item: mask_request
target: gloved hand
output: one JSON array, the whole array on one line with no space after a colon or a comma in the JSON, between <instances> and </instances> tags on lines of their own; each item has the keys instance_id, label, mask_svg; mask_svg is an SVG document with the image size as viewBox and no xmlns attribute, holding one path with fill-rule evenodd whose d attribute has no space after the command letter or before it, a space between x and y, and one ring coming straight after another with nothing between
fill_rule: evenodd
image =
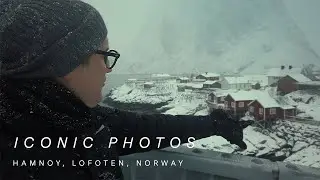
<instances>
[{"instance_id":1,"label":"gloved hand","mask_svg":"<svg viewBox=\"0 0 320 180\"><path fill-rule=\"evenodd\" d=\"M215 131L215 135L220 136L224 138L232 144L236 144L237 145L243 150L247 148L247 146L243 140L243 129L247 127L249 125L248 123L244 124L239 120L234 119L230 114L225 111L221 109L214 109L210 114L209 116L213 121Z\"/></svg>"}]
</instances>

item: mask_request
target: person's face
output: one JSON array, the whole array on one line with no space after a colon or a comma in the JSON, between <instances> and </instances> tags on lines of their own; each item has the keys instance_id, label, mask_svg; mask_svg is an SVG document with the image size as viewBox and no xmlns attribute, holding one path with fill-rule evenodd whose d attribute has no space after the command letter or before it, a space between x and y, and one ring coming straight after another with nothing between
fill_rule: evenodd
<instances>
[{"instance_id":1,"label":"person's face","mask_svg":"<svg viewBox=\"0 0 320 180\"><path fill-rule=\"evenodd\" d=\"M64 78L67 82L67 86L72 89L81 100L89 107L95 107L102 99L102 89L106 81L106 74L112 71L111 69L107 68L104 59L104 55L98 54L94 54L89 57L87 64L81 65L76 69ZM107 37L104 42L101 46L100 50L106 51L110 50Z\"/></svg>"}]
</instances>

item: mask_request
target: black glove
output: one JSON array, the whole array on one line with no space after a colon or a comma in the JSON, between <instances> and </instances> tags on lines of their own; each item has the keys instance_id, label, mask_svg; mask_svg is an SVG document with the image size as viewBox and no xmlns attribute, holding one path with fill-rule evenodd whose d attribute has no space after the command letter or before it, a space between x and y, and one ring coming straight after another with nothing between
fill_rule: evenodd
<instances>
[{"instance_id":1,"label":"black glove","mask_svg":"<svg viewBox=\"0 0 320 180\"><path fill-rule=\"evenodd\" d=\"M224 138L232 144L236 144L237 145L243 150L247 148L247 146L243 140L243 129L247 127L249 125L248 123L244 124L239 120L237 120L234 118L227 112L221 109L215 109L210 113L209 117L212 118L214 125L215 135L220 136Z\"/></svg>"}]
</instances>

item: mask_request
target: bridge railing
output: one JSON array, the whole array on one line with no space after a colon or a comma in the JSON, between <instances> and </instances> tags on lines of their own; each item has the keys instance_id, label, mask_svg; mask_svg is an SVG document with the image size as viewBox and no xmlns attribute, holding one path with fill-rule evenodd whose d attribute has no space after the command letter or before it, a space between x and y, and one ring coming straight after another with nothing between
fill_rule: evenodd
<instances>
[{"instance_id":1,"label":"bridge railing","mask_svg":"<svg viewBox=\"0 0 320 180\"><path fill-rule=\"evenodd\" d=\"M176 149L166 149L144 153L139 153L121 157L122 160L130 165L128 166L123 166L124 175L126 180L304 180L320 180L320 169L281 162L274 162L264 159L240 155L223 153L209 150L191 149L182 146ZM168 165L161 164L161 162L168 162Z\"/></svg>"}]
</instances>

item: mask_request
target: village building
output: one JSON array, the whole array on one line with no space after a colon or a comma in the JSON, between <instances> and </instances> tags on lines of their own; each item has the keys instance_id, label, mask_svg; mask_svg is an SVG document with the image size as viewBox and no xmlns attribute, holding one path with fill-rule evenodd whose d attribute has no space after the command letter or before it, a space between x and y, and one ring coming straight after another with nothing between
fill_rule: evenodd
<instances>
[{"instance_id":1,"label":"village building","mask_svg":"<svg viewBox=\"0 0 320 180\"><path fill-rule=\"evenodd\" d=\"M199 83L197 84L201 83L202 84L206 81L208 80L205 79L192 79L191 83Z\"/></svg>"},{"instance_id":2,"label":"village building","mask_svg":"<svg viewBox=\"0 0 320 180\"><path fill-rule=\"evenodd\" d=\"M266 74L268 78L268 85L271 86L276 86L278 81L283 77L290 74L301 74L302 70L302 68L295 67L288 65L290 66L285 66L283 65L277 68L270 68Z\"/></svg>"},{"instance_id":3,"label":"village building","mask_svg":"<svg viewBox=\"0 0 320 180\"><path fill-rule=\"evenodd\" d=\"M221 83L219 81L215 81L207 80L209 81L205 81L203 84L203 88L221 88Z\"/></svg>"},{"instance_id":4,"label":"village building","mask_svg":"<svg viewBox=\"0 0 320 180\"><path fill-rule=\"evenodd\" d=\"M258 94L262 93L259 91L254 90L248 91L241 90L241 91L230 93L224 98L225 102L224 101L224 106L225 110L230 111L233 115L237 117L241 117L245 116L245 115L248 110L248 104L257 98Z\"/></svg>"},{"instance_id":5,"label":"village building","mask_svg":"<svg viewBox=\"0 0 320 180\"><path fill-rule=\"evenodd\" d=\"M263 88L268 86L268 77L264 75L252 74L248 75L244 75L243 77L247 79L249 83L251 83L252 88L254 89L258 89Z\"/></svg>"},{"instance_id":6,"label":"village building","mask_svg":"<svg viewBox=\"0 0 320 180\"><path fill-rule=\"evenodd\" d=\"M127 79L125 83L128 84L136 83L138 80L136 79Z\"/></svg>"},{"instance_id":7,"label":"village building","mask_svg":"<svg viewBox=\"0 0 320 180\"><path fill-rule=\"evenodd\" d=\"M289 119L294 117L296 112L295 107L287 105L282 106L274 99L271 97L267 95L263 96L261 96L257 99L248 104L249 108L248 109L250 113L250 114L254 116L255 120L261 120L272 121L280 119Z\"/></svg>"},{"instance_id":8,"label":"village building","mask_svg":"<svg viewBox=\"0 0 320 180\"><path fill-rule=\"evenodd\" d=\"M197 78L194 79L201 79L206 81L211 80L211 81L215 81L220 79L220 75L215 73L210 73L206 72L206 73L201 74L195 77Z\"/></svg>"},{"instance_id":9,"label":"village building","mask_svg":"<svg viewBox=\"0 0 320 180\"><path fill-rule=\"evenodd\" d=\"M187 77L180 77L176 79L177 83L187 83L191 82L191 79Z\"/></svg>"},{"instance_id":10,"label":"village building","mask_svg":"<svg viewBox=\"0 0 320 180\"><path fill-rule=\"evenodd\" d=\"M230 89L247 90L252 89L252 82L250 82L249 78L241 76L237 77L223 77L220 83L221 83L221 89L225 89L223 90Z\"/></svg>"},{"instance_id":11,"label":"village building","mask_svg":"<svg viewBox=\"0 0 320 180\"><path fill-rule=\"evenodd\" d=\"M138 80L136 79L127 79L125 82L126 85L130 87L135 87L138 82Z\"/></svg>"},{"instance_id":12,"label":"village building","mask_svg":"<svg viewBox=\"0 0 320 180\"><path fill-rule=\"evenodd\" d=\"M144 89L150 89L155 86L154 83L155 82L145 82L144 85Z\"/></svg>"},{"instance_id":13,"label":"village building","mask_svg":"<svg viewBox=\"0 0 320 180\"><path fill-rule=\"evenodd\" d=\"M203 88L203 84L201 83L195 83L189 82L191 83L186 83L177 85L177 88L178 92L183 92L187 90L193 90L191 91L197 90L201 90Z\"/></svg>"},{"instance_id":14,"label":"village building","mask_svg":"<svg viewBox=\"0 0 320 180\"><path fill-rule=\"evenodd\" d=\"M292 106L288 105L284 105L280 104L265 91L253 90L248 91L241 91L230 93L223 99L225 100L224 107L225 109L230 112L236 117L244 117L248 111L256 120L269 120L286 119L290 119L296 115L296 108Z\"/></svg>"},{"instance_id":15,"label":"village building","mask_svg":"<svg viewBox=\"0 0 320 180\"><path fill-rule=\"evenodd\" d=\"M172 76L168 74L152 74L151 76L151 80L154 81L161 81L159 82L164 81L173 80L177 78L174 76Z\"/></svg>"},{"instance_id":16,"label":"village building","mask_svg":"<svg viewBox=\"0 0 320 180\"><path fill-rule=\"evenodd\" d=\"M236 91L232 91L228 90L228 91L221 90L217 91L211 91L208 95L208 97L206 101L207 105L208 105L209 111L212 111L212 109L224 108L225 97L231 92L235 92Z\"/></svg>"},{"instance_id":17,"label":"village building","mask_svg":"<svg viewBox=\"0 0 320 180\"><path fill-rule=\"evenodd\" d=\"M299 89L297 83L304 83L313 82L310 79L305 76L301 74L290 74L285 76L280 79L279 80L277 84L277 91L282 95L284 95L290 93Z\"/></svg>"}]
</instances>

